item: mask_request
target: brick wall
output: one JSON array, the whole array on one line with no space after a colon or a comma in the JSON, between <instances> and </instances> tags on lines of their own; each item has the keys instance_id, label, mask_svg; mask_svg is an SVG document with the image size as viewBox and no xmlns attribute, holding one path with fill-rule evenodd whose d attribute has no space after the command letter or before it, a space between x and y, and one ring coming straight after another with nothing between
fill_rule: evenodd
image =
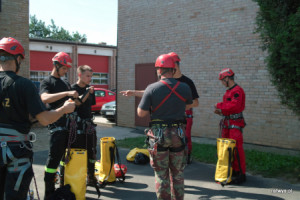
<instances>
[{"instance_id":1,"label":"brick wall","mask_svg":"<svg viewBox=\"0 0 300 200\"><path fill-rule=\"evenodd\" d=\"M29 65L30 67L29 58L29 4L29 0L2 0L1 10L0 15L0 38L5 37L13 37L19 41L23 46L25 50L25 55L26 59L22 62L20 70L19 75L23 76L27 78L29 77Z\"/></svg>"},{"instance_id":2,"label":"brick wall","mask_svg":"<svg viewBox=\"0 0 300 200\"><path fill-rule=\"evenodd\" d=\"M222 99L225 89L217 79L219 71L225 67L230 67L236 72L236 82L244 88L246 95L246 109L244 113L247 125L244 131L244 142L249 143L300 150L300 120L293 113L280 103L276 90L270 82L269 74L265 66L264 59L266 54L259 49L260 43L258 35L253 34L255 23L255 18L258 7L252 0L226 0L214 1L180 0L176 1L142 0L119 1L118 24L118 42L117 87L118 91L135 88L135 64L142 63L151 63L161 54L173 51L179 54L181 58L181 71L193 80L200 94L199 107L195 109L194 123L192 133L195 136L214 138L218 137L218 126L220 118L213 114L213 105ZM118 126L134 127L134 105L135 101L133 97L125 97L118 95Z\"/></svg>"}]
</instances>

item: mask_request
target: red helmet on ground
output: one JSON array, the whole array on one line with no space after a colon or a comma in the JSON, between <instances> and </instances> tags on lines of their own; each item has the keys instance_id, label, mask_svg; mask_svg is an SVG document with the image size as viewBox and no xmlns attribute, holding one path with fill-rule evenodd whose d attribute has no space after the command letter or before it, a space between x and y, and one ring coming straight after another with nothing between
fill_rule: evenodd
<instances>
[{"instance_id":1,"label":"red helmet on ground","mask_svg":"<svg viewBox=\"0 0 300 200\"><path fill-rule=\"evenodd\" d=\"M173 57L174 62L180 62L181 60L178 55L178 54L175 53L175 52L171 52L167 54L170 55Z\"/></svg>"},{"instance_id":2,"label":"red helmet on ground","mask_svg":"<svg viewBox=\"0 0 300 200\"><path fill-rule=\"evenodd\" d=\"M121 163L119 168L119 164L114 164L114 169L116 178L121 178L122 176L122 174L120 168L120 166L122 170L124 175L126 174L127 170L127 166L123 164L122 165Z\"/></svg>"},{"instance_id":3,"label":"red helmet on ground","mask_svg":"<svg viewBox=\"0 0 300 200\"><path fill-rule=\"evenodd\" d=\"M222 70L219 74L219 80L221 80L225 78L225 77L229 77L234 75L234 73L230 68L226 68Z\"/></svg>"},{"instance_id":4,"label":"red helmet on ground","mask_svg":"<svg viewBox=\"0 0 300 200\"><path fill-rule=\"evenodd\" d=\"M3 50L8 53L14 55L19 55L19 54L23 57L21 58L25 58L25 52L23 47L20 43L20 42L15 39L11 37L5 37L0 40L0 50Z\"/></svg>"},{"instance_id":5,"label":"red helmet on ground","mask_svg":"<svg viewBox=\"0 0 300 200\"><path fill-rule=\"evenodd\" d=\"M56 54L52 59L53 62L55 62L55 61L61 64L62 65L66 66L70 68L72 67L71 64L72 66L72 61L71 57L66 53L64 52L60 52Z\"/></svg>"},{"instance_id":6,"label":"red helmet on ground","mask_svg":"<svg viewBox=\"0 0 300 200\"><path fill-rule=\"evenodd\" d=\"M161 55L157 58L155 63L155 67L168 68L175 68L175 61L174 61L172 56L167 54L163 54Z\"/></svg>"}]
</instances>

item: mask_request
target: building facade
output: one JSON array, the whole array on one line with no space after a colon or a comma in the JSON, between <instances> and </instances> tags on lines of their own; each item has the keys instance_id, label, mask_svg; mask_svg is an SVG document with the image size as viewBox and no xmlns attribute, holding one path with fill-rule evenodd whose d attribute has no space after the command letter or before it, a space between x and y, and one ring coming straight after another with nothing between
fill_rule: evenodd
<instances>
[{"instance_id":1,"label":"building facade","mask_svg":"<svg viewBox=\"0 0 300 200\"><path fill-rule=\"evenodd\" d=\"M300 150L300 120L293 112L281 104L276 88L271 84L269 75L264 60L266 55L260 48L261 42L259 36L255 33L255 19L258 5L251 0L234 0L230 1L224 0L217 1L211 0L206 1L188 0L168 1L128 0L119 2L118 9L118 52L117 75L117 90L138 89L144 89L149 83L154 82L155 78L149 80L145 78L154 75L154 62L159 55L170 52L177 52L181 59L181 69L183 73L194 81L200 96L198 108L194 109L194 123L192 131L193 136L209 138L219 138L219 123L220 117L213 113L215 103L222 101L222 96L226 91L218 79L218 74L223 68L230 67L236 74L236 82L244 88L246 95L246 107L244 114L247 125L244 130L243 136L246 143ZM131 97L124 97L118 94L117 99L117 105L118 117L117 122L118 126L134 127L147 124L149 119L138 119L136 115L136 109L139 99Z\"/></svg>"},{"instance_id":2,"label":"building facade","mask_svg":"<svg viewBox=\"0 0 300 200\"><path fill-rule=\"evenodd\" d=\"M25 59L22 63L20 68L19 75L23 76L27 78L29 77L29 36L28 38L29 30L29 0L24 0L22 1L18 0L0 0L0 38L7 37L12 37L18 40L23 46L25 50Z\"/></svg>"},{"instance_id":3,"label":"building facade","mask_svg":"<svg viewBox=\"0 0 300 200\"><path fill-rule=\"evenodd\" d=\"M29 50L30 48L30 79L33 81L38 82L42 81L45 77L49 76L53 68L53 64L52 59L54 55L58 52L62 51L68 53L71 57L73 62L72 67L67 74L67 78L71 84L77 82L77 74L76 70L78 66L83 65L89 65L93 70L93 75L91 84L95 87L110 89L116 89L116 46L111 46L92 44L71 42L61 41L57 41L45 39L30 39Z\"/></svg>"},{"instance_id":4,"label":"building facade","mask_svg":"<svg viewBox=\"0 0 300 200\"><path fill-rule=\"evenodd\" d=\"M40 82L44 77L49 75L53 67L51 59L57 52L62 51L69 53L73 60L73 68L69 71L67 79L72 83L76 82L77 78L76 70L77 66L85 64L89 65L93 68L94 72L92 83L95 87L100 87L110 89L116 89L116 47L114 46L98 45L94 44L67 42L56 41L40 39L29 39L29 1L27 0L19 1L21 0L0 0L0 38L5 37L14 37L22 44L25 50L25 58L21 65L19 74L36 82Z\"/></svg>"}]
</instances>

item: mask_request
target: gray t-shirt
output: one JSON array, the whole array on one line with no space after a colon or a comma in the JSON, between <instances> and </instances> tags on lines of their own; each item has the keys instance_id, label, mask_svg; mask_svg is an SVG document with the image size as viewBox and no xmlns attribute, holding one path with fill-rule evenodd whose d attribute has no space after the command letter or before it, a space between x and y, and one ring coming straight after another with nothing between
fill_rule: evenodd
<instances>
[{"instance_id":1,"label":"gray t-shirt","mask_svg":"<svg viewBox=\"0 0 300 200\"><path fill-rule=\"evenodd\" d=\"M192 104L192 93L190 87L185 83L180 82L179 86L174 90L183 97L187 102L182 101L178 96L173 93L171 95L156 111L151 113L151 119L170 120L170 121L175 120L184 120L185 110L186 104ZM154 110L171 91L166 85L159 81L152 84L148 85L145 91L140 103L138 107L143 110L147 111L148 110ZM166 78L162 79L169 84L173 88L178 81L173 78Z\"/></svg>"}]
</instances>

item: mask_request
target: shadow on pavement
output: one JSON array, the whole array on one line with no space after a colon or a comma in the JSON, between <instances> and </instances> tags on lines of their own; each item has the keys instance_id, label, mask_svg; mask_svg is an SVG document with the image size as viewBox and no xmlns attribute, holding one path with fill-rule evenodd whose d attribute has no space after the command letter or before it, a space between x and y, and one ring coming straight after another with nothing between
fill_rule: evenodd
<instances>
[{"instance_id":1,"label":"shadow on pavement","mask_svg":"<svg viewBox=\"0 0 300 200\"><path fill-rule=\"evenodd\" d=\"M271 200L269 199L276 200L281 200L285 198L275 197L270 195L260 194L256 194L244 192L235 191L225 190L219 189L221 190L214 190L206 188L203 188L195 186L185 185L185 194L191 194L200 195L202 196L197 199L244 199L267 200Z\"/></svg>"},{"instance_id":2,"label":"shadow on pavement","mask_svg":"<svg viewBox=\"0 0 300 200\"><path fill-rule=\"evenodd\" d=\"M151 199L156 199L156 196L154 192L153 191L149 192L142 190L144 191L134 190L130 190L126 187L127 188L122 189L117 185L119 183L116 183L116 184L114 187L109 187L109 186L104 189L101 189L101 195L100 200L102 196L103 197L114 199L131 200ZM92 193L94 195L98 194L91 188L88 188L87 193L88 194ZM141 184L135 184L137 185L133 187L139 188L140 187L139 185ZM91 200L95 198L91 198L87 197L86 200ZM146 183L141 185L145 185L146 187ZM127 183L123 183L126 184L127 187Z\"/></svg>"}]
</instances>

